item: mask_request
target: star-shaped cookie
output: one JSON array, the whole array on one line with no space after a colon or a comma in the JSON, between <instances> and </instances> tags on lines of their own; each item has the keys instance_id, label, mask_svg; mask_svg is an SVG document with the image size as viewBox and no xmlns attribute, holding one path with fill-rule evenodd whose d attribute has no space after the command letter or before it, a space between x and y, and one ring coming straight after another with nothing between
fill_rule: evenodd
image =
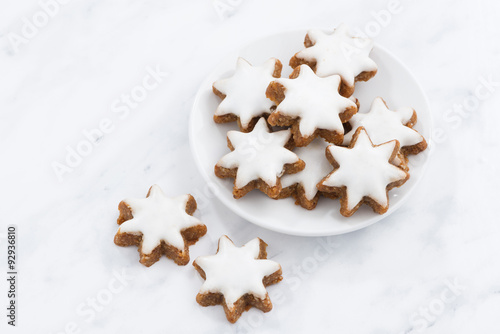
<instances>
[{"instance_id":1,"label":"star-shaped cookie","mask_svg":"<svg viewBox=\"0 0 500 334\"><path fill-rule=\"evenodd\" d=\"M328 145L329 144L319 137L306 147L299 147L293 151L305 162L306 166L304 170L294 174L286 175L281 178L282 190L278 198L285 198L291 196L296 200L296 204L310 210L315 208L319 200L321 194L328 197L336 197L329 193L325 193L321 192L317 189L317 185L325 176L331 172L331 165L325 156L325 152Z\"/></svg>"},{"instance_id":2,"label":"star-shaped cookie","mask_svg":"<svg viewBox=\"0 0 500 334\"><path fill-rule=\"evenodd\" d=\"M233 197L239 198L245 195L250 191L254 189L258 189L273 198L277 197L281 189L280 177L285 174L291 174L304 169L305 165L303 161L294 153L285 147L289 141L291 136L290 130L283 130L275 132L270 132L265 118L261 118L257 123L252 131L248 133L236 131L228 131L227 136L228 146L232 151L221 158L214 168L215 175L221 178L234 178Z\"/></svg>"},{"instance_id":3,"label":"star-shaped cookie","mask_svg":"<svg viewBox=\"0 0 500 334\"><path fill-rule=\"evenodd\" d=\"M226 236L222 236L219 240L217 254L208 256L201 256L195 259L193 265L205 281L202 286L196 298L197 302L203 306L222 305L228 321L232 323L236 322L243 312L253 306L265 312L269 312L272 308L272 304L266 290L266 286L279 282L282 278L281 266L276 262L267 259L266 243L259 238L255 238L239 248Z\"/></svg>"},{"instance_id":4,"label":"star-shaped cookie","mask_svg":"<svg viewBox=\"0 0 500 334\"><path fill-rule=\"evenodd\" d=\"M344 129L342 124L348 121L357 111L357 107L354 101L339 94L339 89L341 80L338 74L322 78L318 76L306 65L302 65L294 69L289 79L278 79L270 83L265 95L277 104L276 110L269 116L268 121L272 126L291 126L295 146L307 146L315 137L320 136L332 143L339 144L343 142Z\"/></svg>"},{"instance_id":5,"label":"star-shaped cookie","mask_svg":"<svg viewBox=\"0 0 500 334\"><path fill-rule=\"evenodd\" d=\"M401 148L401 152L406 155L409 154L416 154L426 149L427 145L426 141L422 135L412 128L416 124L417 118L416 112L411 108L401 108L395 111L389 110L385 102L381 97L376 97L373 102L368 113L358 113L352 117L349 123L353 129L344 136L344 146L349 144L356 130L360 127L364 127L370 138L374 144L381 144L395 139L399 141Z\"/></svg>"},{"instance_id":6,"label":"star-shaped cookie","mask_svg":"<svg viewBox=\"0 0 500 334\"><path fill-rule=\"evenodd\" d=\"M237 121L241 131L247 132L251 130L260 117L268 115L274 106L273 102L266 98L265 93L267 87L272 80L280 77L282 66L281 62L275 58L271 58L260 66L253 66L247 61L240 57L237 62L236 70L232 76L228 78L218 80L213 83L213 92L222 99L214 114L214 121L217 123L223 123Z\"/></svg>"},{"instance_id":7,"label":"star-shaped cookie","mask_svg":"<svg viewBox=\"0 0 500 334\"><path fill-rule=\"evenodd\" d=\"M336 74L341 76L342 82L340 91L342 95L348 97L354 92L354 85L356 81L366 81L373 77L376 73L378 68L376 64L369 56L374 44L371 39L351 36L345 24L340 24L331 34L327 34L320 30L309 30L305 38L304 44L306 48L296 53L290 60L290 66L294 68L302 64L306 64L310 66L318 76L324 77Z\"/></svg>"},{"instance_id":8,"label":"star-shaped cookie","mask_svg":"<svg viewBox=\"0 0 500 334\"><path fill-rule=\"evenodd\" d=\"M120 215L117 222L120 226L115 236L114 241L116 245L121 246L137 245L140 253L140 262L148 267L157 262L163 254L172 259L179 265L186 265L189 261L189 251L188 246L197 242L207 231L206 226L193 216L197 206L195 199L190 195L183 195L175 197L166 197L159 186L153 185L144 199L126 199L119 203Z\"/></svg>"},{"instance_id":9,"label":"star-shaped cookie","mask_svg":"<svg viewBox=\"0 0 500 334\"><path fill-rule=\"evenodd\" d=\"M326 150L327 158L334 167L333 171L318 184L318 190L326 192L330 192L340 197L341 207L340 211L343 216L349 217L364 203L368 204L376 212L383 215L389 208L388 191L405 183L409 179L409 175L404 169L394 165L394 160L399 150L399 142L395 140L374 146L364 128L360 127L356 131L348 148L331 145Z\"/></svg>"}]
</instances>

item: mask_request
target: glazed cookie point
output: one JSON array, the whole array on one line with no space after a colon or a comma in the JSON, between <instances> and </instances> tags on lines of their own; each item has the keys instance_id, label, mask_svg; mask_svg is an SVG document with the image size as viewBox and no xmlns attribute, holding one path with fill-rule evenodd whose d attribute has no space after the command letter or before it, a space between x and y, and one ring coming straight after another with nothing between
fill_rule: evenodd
<instances>
[{"instance_id":1,"label":"glazed cookie point","mask_svg":"<svg viewBox=\"0 0 500 334\"><path fill-rule=\"evenodd\" d=\"M331 165L325 156L325 150L329 144L319 137L306 147L299 147L293 151L306 163L305 169L297 173L283 176L281 180L282 188L279 198L285 198L291 196L296 200L296 204L300 205L304 208L310 210L315 208L319 200L320 194L326 195L328 197L333 197L328 194L321 192L317 189L317 185L331 170Z\"/></svg>"}]
</instances>

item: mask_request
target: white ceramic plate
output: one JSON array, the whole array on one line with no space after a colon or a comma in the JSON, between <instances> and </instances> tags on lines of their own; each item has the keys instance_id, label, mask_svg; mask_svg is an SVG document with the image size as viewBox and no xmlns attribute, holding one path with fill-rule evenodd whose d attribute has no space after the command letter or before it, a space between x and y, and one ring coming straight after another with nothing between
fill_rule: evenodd
<instances>
[{"instance_id":1,"label":"white ceramic plate","mask_svg":"<svg viewBox=\"0 0 500 334\"><path fill-rule=\"evenodd\" d=\"M423 175L429 157L428 150L410 158L410 179L402 187L394 189L389 192L390 207L387 213L380 215L373 212L370 207L363 205L353 216L346 218L339 213L339 201L321 197L316 209L310 211L294 204L294 199L272 200L256 189L237 201L232 195L233 179L219 179L214 174L214 166L221 157L229 152L226 139L226 132L237 128L236 123L216 124L213 120L213 113L221 100L212 93L212 83L219 78L230 76L234 70L238 55L257 66L272 56L281 60L284 66L282 76L287 77L291 72L288 62L294 53L303 48L303 41L306 31L292 31L271 36L258 40L229 56L215 68L202 84L196 96L190 118L190 127L189 132L191 149L200 172L222 202L230 209L243 218L264 228L288 234L306 236L321 236L341 234L364 228L388 216L402 205ZM374 98L378 96L383 97L391 109L407 106L411 106L417 111L418 121L415 127L430 143L431 127L431 118L429 104L423 91L410 71L393 55L382 47L375 45L371 55L379 67L377 75L367 82L357 83L354 95L360 102L360 112L366 112Z\"/></svg>"}]
</instances>

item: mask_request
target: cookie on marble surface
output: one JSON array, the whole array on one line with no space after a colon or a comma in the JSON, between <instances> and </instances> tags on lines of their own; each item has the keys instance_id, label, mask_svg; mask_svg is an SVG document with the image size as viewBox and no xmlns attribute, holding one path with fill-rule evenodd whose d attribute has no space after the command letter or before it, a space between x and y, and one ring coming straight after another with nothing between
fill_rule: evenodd
<instances>
[{"instance_id":1,"label":"cookie on marble surface","mask_svg":"<svg viewBox=\"0 0 500 334\"><path fill-rule=\"evenodd\" d=\"M390 189L401 186L408 180L410 175L402 168L395 165L394 160L399 150L399 142L394 140L378 145L373 144L364 128L360 127L356 131L348 148L339 146L330 145L326 151L327 158L334 167L333 171L318 184L318 190L332 193L340 197L341 207L340 211L343 216L350 217L364 203L370 206L376 213L383 214L388 210L389 204L388 193Z\"/></svg>"},{"instance_id":2,"label":"cookie on marble surface","mask_svg":"<svg viewBox=\"0 0 500 334\"><path fill-rule=\"evenodd\" d=\"M427 143L424 137L413 128L417 121L417 115L414 109L407 107L393 111L388 108L386 102L380 97L376 97L367 113L358 113L349 120L350 130L345 135L343 144L348 146L356 130L360 127L364 127L370 138L374 144L381 144L395 139L399 141L401 147L401 151L404 155L413 154L417 154L423 151L427 148Z\"/></svg>"},{"instance_id":3,"label":"cookie on marble surface","mask_svg":"<svg viewBox=\"0 0 500 334\"><path fill-rule=\"evenodd\" d=\"M317 185L323 178L331 172L331 165L325 156L326 149L329 144L319 137L306 147L299 147L293 151L306 163L305 169L297 173L283 176L281 180L282 190L278 197L280 199L292 196L296 200L295 204L299 205L306 209L311 210L315 208L321 195L332 198L337 198L333 193L325 193L318 190Z\"/></svg>"},{"instance_id":4,"label":"cookie on marble surface","mask_svg":"<svg viewBox=\"0 0 500 334\"><path fill-rule=\"evenodd\" d=\"M205 281L202 286L196 298L197 302L203 306L222 305L228 321L234 323L238 320L242 313L252 307L258 308L264 312L269 312L272 308L272 303L266 290L267 286L277 283L282 280L282 272L281 267L277 262L267 259L266 243L259 238L255 238L241 247L236 247L232 241L225 235L219 239L217 252L215 255L201 256L195 259L193 265Z\"/></svg>"},{"instance_id":5,"label":"cookie on marble surface","mask_svg":"<svg viewBox=\"0 0 500 334\"><path fill-rule=\"evenodd\" d=\"M295 146L306 146L319 135L330 143L339 144L343 143L344 129L342 124L348 121L357 111L356 101L339 95L341 79L337 74L323 78L318 76L306 65L301 65L294 69L289 79L283 78L272 81L266 91L266 96L278 105L267 120L272 126L291 126Z\"/></svg>"},{"instance_id":6,"label":"cookie on marble surface","mask_svg":"<svg viewBox=\"0 0 500 334\"><path fill-rule=\"evenodd\" d=\"M295 173L304 169L305 163L294 153L288 149L291 135L290 129L273 132L271 132L265 118L261 118L257 123L252 131L247 133L236 131L228 131L227 136L228 146L232 151L221 158L217 163L214 168L215 175L221 178L234 178L233 196L236 198L241 198L253 189L258 189L265 193L272 198L276 198L281 190L281 184L280 179L283 175Z\"/></svg>"},{"instance_id":7,"label":"cookie on marble surface","mask_svg":"<svg viewBox=\"0 0 500 334\"><path fill-rule=\"evenodd\" d=\"M119 205L120 214L117 222L120 226L114 238L115 245L126 246L136 245L140 254L140 262L148 267L158 261L161 256L165 255L179 265L186 265L189 261L189 251L188 246L194 244L206 233L207 229L198 219L192 216L197 206L195 199L190 194L167 198L159 186L153 184L145 198L135 199L124 199Z\"/></svg>"},{"instance_id":8,"label":"cookie on marble surface","mask_svg":"<svg viewBox=\"0 0 500 334\"><path fill-rule=\"evenodd\" d=\"M253 66L247 61L240 57L237 61L236 69L234 73L231 77L215 81L212 86L214 94L222 99L214 114L214 121L217 123L224 123L237 121L241 131L246 132L251 131L260 117L268 115L275 106L273 102L266 98L265 94L266 89L270 82L281 75L282 65L280 61L275 58L271 58L263 64L259 66Z\"/></svg>"},{"instance_id":9,"label":"cookie on marble surface","mask_svg":"<svg viewBox=\"0 0 500 334\"><path fill-rule=\"evenodd\" d=\"M308 31L304 43L306 48L298 52L291 58L289 64L293 69L302 64L306 64L312 68L318 76L323 77L337 74L342 78L342 82L340 92L343 96L350 97L354 91L355 82L360 81L367 81L375 75L378 69L377 65L369 56L373 46L373 41L368 38L354 37L349 33L348 28L345 24L340 24L330 35L320 30L313 29Z\"/></svg>"}]
</instances>

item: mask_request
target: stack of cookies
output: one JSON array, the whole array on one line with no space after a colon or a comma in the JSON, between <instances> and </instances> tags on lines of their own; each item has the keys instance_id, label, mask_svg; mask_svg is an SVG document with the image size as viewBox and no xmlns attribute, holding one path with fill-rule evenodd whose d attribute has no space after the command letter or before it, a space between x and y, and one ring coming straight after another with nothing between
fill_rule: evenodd
<instances>
[{"instance_id":1,"label":"stack of cookies","mask_svg":"<svg viewBox=\"0 0 500 334\"><path fill-rule=\"evenodd\" d=\"M294 55L289 62L293 70L289 78L281 78L282 63L273 57L260 66L253 66L243 58L239 58L233 76L214 81L213 92L222 99L214 114L215 123L237 122L240 130L227 132L227 143L231 152L222 157L214 168L217 177L234 179L233 195L237 200L253 189L259 189L273 199L294 198L297 204L309 210L314 209L321 196L340 200L342 216L351 216L364 203L381 215L389 208L388 193L390 189L401 186L410 178L407 155L421 153L428 146L425 140L413 127L417 120L417 114L411 107L390 110L382 97L376 97L367 113L358 113L359 103L355 96L355 82L367 81L377 74L378 66L369 56L374 44L370 39L351 36L345 25L340 25L330 34L317 30L309 30L304 41L305 48Z\"/></svg>"}]
</instances>

